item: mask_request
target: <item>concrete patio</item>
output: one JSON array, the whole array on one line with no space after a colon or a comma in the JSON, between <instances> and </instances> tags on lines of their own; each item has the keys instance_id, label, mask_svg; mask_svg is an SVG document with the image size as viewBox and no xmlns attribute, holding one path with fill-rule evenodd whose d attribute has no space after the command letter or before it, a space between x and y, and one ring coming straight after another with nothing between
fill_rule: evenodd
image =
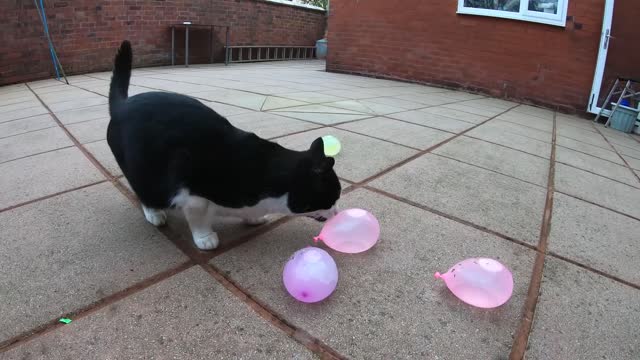
<instances>
[{"instance_id":1,"label":"concrete patio","mask_svg":"<svg viewBox=\"0 0 640 360\"><path fill-rule=\"evenodd\" d=\"M341 139L343 149L336 159L336 169L343 182L342 208L359 207L370 210L381 222L381 237L376 247L359 255L332 253L340 271L339 287L327 301L309 306L295 301L284 291L280 273L291 253L312 243L322 225L303 218L277 218L260 228L250 228L232 220L218 224L223 245L214 252L200 252L192 245L184 219L172 213L168 226L157 229L146 222L105 141L109 72L69 77L70 86L54 80L0 87L0 106L0 359L222 358L271 359L336 358L371 359L504 359L508 357L534 359L640 359L640 139L583 120L543 109L469 93L419 85L325 72L321 61L237 65L134 69L130 94L156 90L180 92L195 97L228 118L236 126L295 149L306 149L315 137L331 134ZM496 258L513 270L515 285L512 300L495 310L475 309L456 299L432 273L445 271L459 260L478 256ZM64 316L74 320L68 326L57 321Z\"/></svg>"}]
</instances>

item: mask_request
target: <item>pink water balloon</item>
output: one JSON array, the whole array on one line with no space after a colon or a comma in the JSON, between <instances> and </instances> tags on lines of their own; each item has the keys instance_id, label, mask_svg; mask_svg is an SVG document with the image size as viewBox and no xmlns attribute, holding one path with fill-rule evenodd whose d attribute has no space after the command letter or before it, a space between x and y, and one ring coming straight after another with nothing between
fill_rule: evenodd
<instances>
[{"instance_id":1,"label":"pink water balloon","mask_svg":"<svg viewBox=\"0 0 640 360\"><path fill-rule=\"evenodd\" d=\"M453 294L466 303L481 308L494 308L503 304L511 297L514 285L512 274L504 265L495 260L487 258L469 258L455 265L447 272L443 274L436 272L434 277L443 279Z\"/></svg>"},{"instance_id":2,"label":"pink water balloon","mask_svg":"<svg viewBox=\"0 0 640 360\"><path fill-rule=\"evenodd\" d=\"M295 252L285 265L283 273L283 281L286 289L293 297L302 302L309 303L318 302L325 299L335 290L338 280L338 272L336 264L332 257L325 250L314 247L308 247Z\"/></svg>"},{"instance_id":3,"label":"pink water balloon","mask_svg":"<svg viewBox=\"0 0 640 360\"><path fill-rule=\"evenodd\" d=\"M320 234L313 239L316 241L322 241L329 247L337 251L345 253L359 253L367 250L374 246L378 240L380 232L380 227L377 219L369 212L362 209L355 208L342 211L326 222Z\"/></svg>"}]
</instances>

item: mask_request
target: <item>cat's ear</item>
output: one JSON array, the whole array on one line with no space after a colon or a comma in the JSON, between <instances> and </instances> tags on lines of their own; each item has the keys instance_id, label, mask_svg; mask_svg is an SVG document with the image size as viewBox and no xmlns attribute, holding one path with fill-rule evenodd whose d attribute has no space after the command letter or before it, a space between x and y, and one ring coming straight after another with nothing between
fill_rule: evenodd
<instances>
[{"instance_id":1,"label":"cat's ear","mask_svg":"<svg viewBox=\"0 0 640 360\"><path fill-rule=\"evenodd\" d=\"M333 168L335 161L332 157L327 157L324 152L324 143L322 138L317 138L312 144L309 150L311 154L312 162L312 171L315 173L323 173Z\"/></svg>"},{"instance_id":2,"label":"cat's ear","mask_svg":"<svg viewBox=\"0 0 640 360\"><path fill-rule=\"evenodd\" d=\"M320 137L313 141L309 150L315 162L316 161L326 158L324 151L324 144L323 139Z\"/></svg>"}]
</instances>

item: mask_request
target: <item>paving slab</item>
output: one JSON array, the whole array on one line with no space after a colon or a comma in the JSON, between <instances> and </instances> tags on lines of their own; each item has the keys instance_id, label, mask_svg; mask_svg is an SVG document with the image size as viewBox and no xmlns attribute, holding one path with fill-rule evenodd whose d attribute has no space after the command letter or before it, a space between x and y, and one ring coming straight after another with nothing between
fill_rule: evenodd
<instances>
[{"instance_id":1,"label":"paving slab","mask_svg":"<svg viewBox=\"0 0 640 360\"><path fill-rule=\"evenodd\" d=\"M3 260L0 264L0 272L6 275L0 277L0 288L7 290L0 305L5 326L0 329L0 342L68 313L75 311L157 273L187 260L176 248L149 224L145 222L140 212L110 184L103 183L1 213L0 218L3 228L0 238L3 250Z\"/></svg>"},{"instance_id":2,"label":"paving slab","mask_svg":"<svg viewBox=\"0 0 640 360\"><path fill-rule=\"evenodd\" d=\"M375 102L379 104L396 107L396 108L400 108L406 110L413 110L426 107L425 105L414 101L410 101L406 100L396 97L379 97L369 100Z\"/></svg>"},{"instance_id":3,"label":"paving slab","mask_svg":"<svg viewBox=\"0 0 640 360\"><path fill-rule=\"evenodd\" d=\"M391 114L386 117L405 121L437 129L454 133L458 133L468 129L474 126L474 123L459 120L444 116L428 113L418 110L411 111Z\"/></svg>"},{"instance_id":4,"label":"paving slab","mask_svg":"<svg viewBox=\"0 0 640 360\"><path fill-rule=\"evenodd\" d=\"M613 146L616 150L618 152L623 155L624 155L635 158L636 159L640 159L640 149L637 150L632 148L627 147L614 144Z\"/></svg>"},{"instance_id":5,"label":"paving slab","mask_svg":"<svg viewBox=\"0 0 640 360\"><path fill-rule=\"evenodd\" d=\"M640 189L618 182L572 167L557 162L555 176L555 189L577 197L621 212L635 217L640 218Z\"/></svg>"},{"instance_id":6,"label":"paving slab","mask_svg":"<svg viewBox=\"0 0 640 360\"><path fill-rule=\"evenodd\" d=\"M408 123L381 117L352 122L338 126L338 128L344 129L392 142L422 150L426 149L453 136L453 134L446 132Z\"/></svg>"},{"instance_id":7,"label":"paving slab","mask_svg":"<svg viewBox=\"0 0 640 360\"><path fill-rule=\"evenodd\" d=\"M522 125L531 128L543 131L549 132L553 132L553 121L549 120L542 119L535 116L528 115L516 112L510 111L500 115L495 118L498 120L505 121Z\"/></svg>"},{"instance_id":8,"label":"paving slab","mask_svg":"<svg viewBox=\"0 0 640 360\"><path fill-rule=\"evenodd\" d=\"M38 115L47 114L48 110L42 105L38 105L27 108L15 110L3 113L0 119L0 123L2 123L14 120L26 118Z\"/></svg>"},{"instance_id":9,"label":"paving slab","mask_svg":"<svg viewBox=\"0 0 640 360\"><path fill-rule=\"evenodd\" d=\"M73 123L99 119L104 118L110 118L109 114L108 105L105 104L78 109L55 112L56 117L64 124L69 124Z\"/></svg>"},{"instance_id":10,"label":"paving slab","mask_svg":"<svg viewBox=\"0 0 640 360\"><path fill-rule=\"evenodd\" d=\"M95 159L105 167L110 174L114 176L118 176L122 175L122 171L119 166L106 140L101 140L95 142L89 143L83 146L95 157Z\"/></svg>"},{"instance_id":11,"label":"paving slab","mask_svg":"<svg viewBox=\"0 0 640 360\"><path fill-rule=\"evenodd\" d=\"M489 122L481 126L489 125L493 128L500 131L512 134L515 134L533 139L543 141L550 143L552 142L552 133L528 127L519 124L494 119Z\"/></svg>"},{"instance_id":12,"label":"paving slab","mask_svg":"<svg viewBox=\"0 0 640 360\"><path fill-rule=\"evenodd\" d=\"M212 102L200 101L205 105L209 107L215 111L220 115L224 117L228 117L230 116L248 113L252 113L252 110L247 109L234 106L220 103Z\"/></svg>"},{"instance_id":13,"label":"paving slab","mask_svg":"<svg viewBox=\"0 0 640 360\"><path fill-rule=\"evenodd\" d=\"M235 106L249 109L259 111L266 100L266 96L242 91L224 89L218 88L220 89L211 90L203 92L189 93L190 96L203 100L213 101Z\"/></svg>"},{"instance_id":14,"label":"paving slab","mask_svg":"<svg viewBox=\"0 0 640 360\"><path fill-rule=\"evenodd\" d=\"M108 104L108 99L102 96L94 95L95 96L78 99L75 99L61 102L47 103L48 107L54 112L60 112L62 111L89 107L97 105Z\"/></svg>"},{"instance_id":15,"label":"paving slab","mask_svg":"<svg viewBox=\"0 0 640 360\"><path fill-rule=\"evenodd\" d=\"M520 105L519 103L501 99L495 98L483 98L481 99L475 99L463 102L464 105L479 108L498 108L503 110L507 110L515 107Z\"/></svg>"},{"instance_id":16,"label":"paving slab","mask_svg":"<svg viewBox=\"0 0 640 360\"><path fill-rule=\"evenodd\" d=\"M321 230L321 224L308 219L295 219L255 239L213 259L212 263L259 300L264 302L287 321L307 331L345 356L352 359L429 358L462 359L473 358L494 359L508 356L526 294L534 255L533 251L414 207L365 190L356 190L342 198L341 207L365 207L380 220L381 236L375 247L364 253L352 255L342 254L329 250L337 263L340 274L337 290L325 301L311 305L298 302L288 295L282 285L282 267L293 252L312 244L311 237ZM445 271L459 260L474 256L492 256L507 264L515 275L514 296L504 306L491 310L479 310L466 305L452 295L443 283L432 278L435 271Z\"/></svg>"},{"instance_id":17,"label":"paving slab","mask_svg":"<svg viewBox=\"0 0 640 360\"><path fill-rule=\"evenodd\" d=\"M12 92L4 94L0 93L0 107L13 104L31 101L37 99L34 94L27 90L26 91Z\"/></svg>"},{"instance_id":18,"label":"paving slab","mask_svg":"<svg viewBox=\"0 0 640 360\"><path fill-rule=\"evenodd\" d=\"M505 111L506 109L492 107L474 106L468 105L469 102L463 102L461 103L456 103L443 105L444 109L445 108L456 110L475 115L487 117L492 117L497 115Z\"/></svg>"},{"instance_id":19,"label":"paving slab","mask_svg":"<svg viewBox=\"0 0 640 360\"><path fill-rule=\"evenodd\" d=\"M640 359L640 338L638 334L638 323L640 323L640 303L637 289L632 288L560 260L547 257L539 301L537 306L526 357L528 359Z\"/></svg>"},{"instance_id":20,"label":"paving slab","mask_svg":"<svg viewBox=\"0 0 640 360\"><path fill-rule=\"evenodd\" d=\"M501 127L492 122L489 122L474 129L465 134L466 136L498 144L549 159L551 154L551 144L547 142L531 138L511 132L508 132L508 128Z\"/></svg>"},{"instance_id":21,"label":"paving slab","mask_svg":"<svg viewBox=\"0 0 640 360\"><path fill-rule=\"evenodd\" d=\"M299 101L280 97L268 96L261 108L262 111L265 111L290 107L305 105L306 103L302 101Z\"/></svg>"},{"instance_id":22,"label":"paving slab","mask_svg":"<svg viewBox=\"0 0 640 360\"><path fill-rule=\"evenodd\" d=\"M295 93L281 94L278 96L285 98L313 104L322 103L332 102L344 100L344 98L342 97L326 94L318 92L293 92Z\"/></svg>"},{"instance_id":23,"label":"paving slab","mask_svg":"<svg viewBox=\"0 0 640 360\"><path fill-rule=\"evenodd\" d=\"M596 132L593 121L578 117L560 114L556 114L556 127L576 127L594 132Z\"/></svg>"},{"instance_id":24,"label":"paving slab","mask_svg":"<svg viewBox=\"0 0 640 360\"><path fill-rule=\"evenodd\" d=\"M442 146L433 151L434 153L487 169L544 187L546 187L548 179L549 160L528 154L502 146L489 143L484 141L462 136L457 138Z\"/></svg>"},{"instance_id":25,"label":"paving slab","mask_svg":"<svg viewBox=\"0 0 640 360\"><path fill-rule=\"evenodd\" d=\"M438 93L418 93L412 92L412 93L396 96L397 98L414 102L428 106L434 106L446 104L455 102L459 101L450 97L443 96Z\"/></svg>"},{"instance_id":26,"label":"paving slab","mask_svg":"<svg viewBox=\"0 0 640 360\"><path fill-rule=\"evenodd\" d=\"M332 135L338 138L342 146L341 152L336 157L336 163L334 168L339 176L353 182L361 181L380 172L417 153L417 151L409 148L369 137L337 129L318 129L278 139L277 142L286 147L296 150L307 150L315 139L327 135Z\"/></svg>"},{"instance_id":27,"label":"paving slab","mask_svg":"<svg viewBox=\"0 0 640 360\"><path fill-rule=\"evenodd\" d=\"M37 107L41 105L40 101L36 98L35 97L30 100L21 102L18 102L11 104L0 106L0 116L4 116L5 113L10 113L14 111L19 110L35 107Z\"/></svg>"},{"instance_id":28,"label":"paving slab","mask_svg":"<svg viewBox=\"0 0 640 360\"><path fill-rule=\"evenodd\" d=\"M60 91L41 94L39 94L40 99L47 104L51 105L62 102L66 102L71 100L75 100L89 98L99 98L94 93L81 89L74 87Z\"/></svg>"},{"instance_id":29,"label":"paving slab","mask_svg":"<svg viewBox=\"0 0 640 360\"><path fill-rule=\"evenodd\" d=\"M0 139L0 163L5 162L35 154L41 153L61 148L72 146L73 143L62 129L58 127L52 127L45 129L26 133L6 138Z\"/></svg>"},{"instance_id":30,"label":"paving slab","mask_svg":"<svg viewBox=\"0 0 640 360\"><path fill-rule=\"evenodd\" d=\"M421 111L430 114L448 117L454 119L458 120L472 123L477 124L482 122L488 119L488 117L463 111L458 109L441 106L436 107L432 107L421 109Z\"/></svg>"},{"instance_id":31,"label":"paving slab","mask_svg":"<svg viewBox=\"0 0 640 360\"><path fill-rule=\"evenodd\" d=\"M441 96L447 97L456 100L461 101L486 98L484 97L486 96L472 93L468 93L463 91L447 90L439 88L431 88L435 89L430 92L437 92ZM417 91L420 92L422 91Z\"/></svg>"},{"instance_id":32,"label":"paving slab","mask_svg":"<svg viewBox=\"0 0 640 360\"><path fill-rule=\"evenodd\" d=\"M552 224L548 247L550 251L624 280L640 285L640 264L637 260L640 256L637 230L640 226L640 221L562 194L555 194L554 199Z\"/></svg>"},{"instance_id":33,"label":"paving slab","mask_svg":"<svg viewBox=\"0 0 640 360\"><path fill-rule=\"evenodd\" d=\"M42 114L44 115L39 115L22 119L0 123L0 138L8 137L23 134L29 132L58 126L49 114Z\"/></svg>"},{"instance_id":34,"label":"paving slab","mask_svg":"<svg viewBox=\"0 0 640 360\"><path fill-rule=\"evenodd\" d=\"M640 170L640 159L638 159L628 156L623 156L631 168L638 170Z\"/></svg>"},{"instance_id":35,"label":"paving slab","mask_svg":"<svg viewBox=\"0 0 640 360\"><path fill-rule=\"evenodd\" d=\"M0 164L0 189L0 210L5 208L45 196L103 180L104 178L77 148L71 147Z\"/></svg>"},{"instance_id":36,"label":"paving slab","mask_svg":"<svg viewBox=\"0 0 640 360\"><path fill-rule=\"evenodd\" d=\"M522 104L510 110L512 111L522 113L539 117L545 119L549 120L553 120L554 112L550 110L538 107L527 105Z\"/></svg>"},{"instance_id":37,"label":"paving slab","mask_svg":"<svg viewBox=\"0 0 640 360\"><path fill-rule=\"evenodd\" d=\"M320 125L318 125L270 113L262 112L252 112L239 115L229 116L228 119L234 126L246 131L252 132L263 138L271 138L288 134L320 127Z\"/></svg>"},{"instance_id":38,"label":"paving slab","mask_svg":"<svg viewBox=\"0 0 640 360\"><path fill-rule=\"evenodd\" d=\"M605 137L606 137L609 142L613 144L625 146L638 150L640 150L640 142L634 140L633 135L622 132L611 128L607 128L600 125L598 125L597 128L600 133Z\"/></svg>"},{"instance_id":39,"label":"paving slab","mask_svg":"<svg viewBox=\"0 0 640 360\"><path fill-rule=\"evenodd\" d=\"M302 120L322 125L330 125L352 121L372 117L372 115L368 114L346 114L305 112L277 111L277 114L291 118ZM280 110L286 110L285 108Z\"/></svg>"},{"instance_id":40,"label":"paving slab","mask_svg":"<svg viewBox=\"0 0 640 360\"><path fill-rule=\"evenodd\" d=\"M640 186L640 182L626 166L621 165L586 154L562 147L557 147L556 152L556 161L598 174L636 187Z\"/></svg>"},{"instance_id":41,"label":"paving slab","mask_svg":"<svg viewBox=\"0 0 640 360\"><path fill-rule=\"evenodd\" d=\"M363 115L366 113L354 111L338 107L328 106L321 104L310 104L306 105L291 107L281 110L287 112L312 113L335 114ZM276 113L281 111L278 109L270 111Z\"/></svg>"},{"instance_id":42,"label":"paving slab","mask_svg":"<svg viewBox=\"0 0 640 360\"><path fill-rule=\"evenodd\" d=\"M603 136L598 133L595 133L591 131L573 127L562 127L557 129L557 136L563 136L575 140L601 147L605 149L611 149L611 147L603 137Z\"/></svg>"},{"instance_id":43,"label":"paving slab","mask_svg":"<svg viewBox=\"0 0 640 360\"><path fill-rule=\"evenodd\" d=\"M372 182L372 186L440 211L532 244L537 244L546 195L546 189L487 170L432 154L428 154L408 163Z\"/></svg>"},{"instance_id":44,"label":"paving slab","mask_svg":"<svg viewBox=\"0 0 640 360\"><path fill-rule=\"evenodd\" d=\"M613 162L623 165L624 163L616 153L612 150L607 149L561 136L556 137L556 145L571 149L576 151L585 153L599 158Z\"/></svg>"},{"instance_id":45,"label":"paving slab","mask_svg":"<svg viewBox=\"0 0 640 360\"><path fill-rule=\"evenodd\" d=\"M100 354L99 358L174 358L203 359L220 358L273 359L311 359L316 358L306 348L266 322L198 267L193 267L124 300L111 305L87 317L76 320L72 323L9 352L6 356L18 358L61 358L88 359Z\"/></svg>"},{"instance_id":46,"label":"paving slab","mask_svg":"<svg viewBox=\"0 0 640 360\"><path fill-rule=\"evenodd\" d=\"M326 104L328 106L345 109L360 113L364 113L376 115L385 115L393 113L401 112L406 111L402 108L396 107L388 105L376 103L375 101L359 100L345 100Z\"/></svg>"},{"instance_id":47,"label":"paving slab","mask_svg":"<svg viewBox=\"0 0 640 360\"><path fill-rule=\"evenodd\" d=\"M110 121L110 118L99 119L86 121L78 123L74 123L66 126L67 130L71 132L71 133L80 143L85 144L87 143L106 139L107 128Z\"/></svg>"}]
</instances>

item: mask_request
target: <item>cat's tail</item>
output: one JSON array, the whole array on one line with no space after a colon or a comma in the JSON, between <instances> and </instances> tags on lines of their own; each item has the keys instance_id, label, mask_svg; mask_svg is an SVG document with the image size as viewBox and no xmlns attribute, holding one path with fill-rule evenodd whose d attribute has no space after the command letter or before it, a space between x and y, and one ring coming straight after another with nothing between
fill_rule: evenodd
<instances>
[{"instance_id":1,"label":"cat's tail","mask_svg":"<svg viewBox=\"0 0 640 360\"><path fill-rule=\"evenodd\" d=\"M126 40L122 42L115 58L109 93L109 106L110 114L113 115L114 111L128 98L128 90L131 73L133 55L130 42Z\"/></svg>"}]
</instances>

